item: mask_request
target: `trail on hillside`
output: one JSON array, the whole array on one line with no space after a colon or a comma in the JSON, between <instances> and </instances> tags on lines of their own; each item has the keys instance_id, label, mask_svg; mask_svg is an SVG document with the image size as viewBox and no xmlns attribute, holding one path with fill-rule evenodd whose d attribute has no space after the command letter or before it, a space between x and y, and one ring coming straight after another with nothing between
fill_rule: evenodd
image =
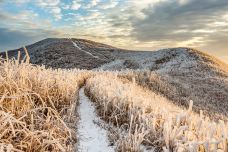
<instances>
[{"instance_id":1,"label":"trail on hillside","mask_svg":"<svg viewBox=\"0 0 228 152\"><path fill-rule=\"evenodd\" d=\"M89 52L86 51L81 48L73 41L72 42L74 46L74 47L83 52L93 57L98 59L100 57L96 56L95 56Z\"/></svg>"},{"instance_id":2,"label":"trail on hillside","mask_svg":"<svg viewBox=\"0 0 228 152\"><path fill-rule=\"evenodd\" d=\"M97 115L96 116L95 108L93 104L89 99L84 93L84 88L82 88L79 92L79 103L80 103L78 111L79 113L80 119L78 129L78 133L79 145L78 150L81 152L114 152L114 148L109 146L108 147L109 143L106 130L105 130L94 123L99 121L99 119Z\"/></svg>"}]
</instances>

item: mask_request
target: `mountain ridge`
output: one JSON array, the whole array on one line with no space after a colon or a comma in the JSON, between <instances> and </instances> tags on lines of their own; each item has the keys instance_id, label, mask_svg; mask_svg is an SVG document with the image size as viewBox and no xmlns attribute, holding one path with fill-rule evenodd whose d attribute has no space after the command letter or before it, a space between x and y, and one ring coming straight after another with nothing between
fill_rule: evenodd
<instances>
[{"instance_id":1,"label":"mountain ridge","mask_svg":"<svg viewBox=\"0 0 228 152\"><path fill-rule=\"evenodd\" d=\"M113 59L109 52L112 51L117 50L119 49L104 44L91 41L82 39L78 39L58 38L48 38L43 40L42 40L30 45L26 46L27 49L30 56L30 60L32 64L44 65L48 67L57 68L69 68L92 69L105 63L109 62ZM89 52L99 51L100 53L100 58L94 59L90 56L87 55L79 49L74 46L72 42L78 43L83 50L91 51ZM18 51L20 51L22 56L26 55L25 54L23 48L8 51L8 54L9 58L17 58ZM6 55L3 51L0 55L5 59ZM101 56L102 53L103 56ZM106 57L109 56L108 58Z\"/></svg>"},{"instance_id":2,"label":"mountain ridge","mask_svg":"<svg viewBox=\"0 0 228 152\"><path fill-rule=\"evenodd\" d=\"M164 96L172 101L176 104L187 107L190 100L194 100L194 110L198 112L200 109L204 110L206 114L211 115L216 119L221 119L225 116L228 116L228 66L227 64L212 56L192 48L181 47L177 48L169 48L156 51L134 51L121 49L93 41L81 39L71 39L63 38L59 39L53 38L49 38L27 46L30 57L31 64L45 65L46 67L57 68L63 68L70 69L75 68L99 71L119 71L121 76L130 80L136 79L137 83L142 86L146 87ZM12 50L8 52L9 58L17 58L18 51L21 51L22 56L24 56L25 52L21 49ZM0 53L0 56L6 57L5 53ZM121 74L122 70L125 74Z\"/></svg>"},{"instance_id":3,"label":"mountain ridge","mask_svg":"<svg viewBox=\"0 0 228 152\"><path fill-rule=\"evenodd\" d=\"M191 55L197 58L202 60L200 61L206 62L215 66L219 68L220 67L227 70L228 64L204 52L200 51L196 49L184 47L172 48L163 49L156 51L138 51L122 49L118 48L108 45L89 40L84 39L68 38L47 38L26 46L27 49L30 55L31 61L34 64L43 64L49 67L58 68L84 68L89 69L96 68L102 65L102 64L106 64L116 59L126 59L131 58L138 55L146 54L150 56L155 55L159 52L163 52L167 54L171 54L168 52L175 50L181 50L188 51L190 56ZM63 59L65 57L69 64L74 61L68 59L74 56L78 56L78 58L85 57L85 53L83 56L78 49L73 46L72 42L76 42L80 49L85 51L83 52L88 52L92 54L96 54L99 58L99 60L103 60L103 62L98 62L96 66L84 66L80 67L73 64L69 66L64 65L62 66L58 64L56 65L48 64L48 60L54 64L53 59L61 58L61 54ZM23 57L25 54L23 48L16 49L7 51L9 58L17 58L18 51L20 51ZM4 58L6 57L5 52L0 52L0 56ZM38 61L40 60L36 58L40 58L44 56L44 60ZM84 62L87 60L79 60ZM163 62L161 57L160 62ZM157 63L159 60L157 58ZM50 54L53 53L53 55Z\"/></svg>"}]
</instances>

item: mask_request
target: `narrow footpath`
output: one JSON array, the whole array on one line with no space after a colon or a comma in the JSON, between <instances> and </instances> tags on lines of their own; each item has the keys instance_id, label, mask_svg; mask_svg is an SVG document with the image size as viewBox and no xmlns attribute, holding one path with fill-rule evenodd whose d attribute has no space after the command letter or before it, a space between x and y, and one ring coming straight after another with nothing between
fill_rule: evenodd
<instances>
[{"instance_id":1,"label":"narrow footpath","mask_svg":"<svg viewBox=\"0 0 228 152\"><path fill-rule=\"evenodd\" d=\"M78 110L80 118L79 124L78 127L78 134L79 144L78 151L81 152L114 152L114 148L110 146L109 147L109 143L106 130L100 127L96 124L93 122L97 122L100 120L95 111L94 103L91 102L90 99L86 96L84 92L84 88L82 88L79 92L79 102L80 104Z\"/></svg>"}]
</instances>

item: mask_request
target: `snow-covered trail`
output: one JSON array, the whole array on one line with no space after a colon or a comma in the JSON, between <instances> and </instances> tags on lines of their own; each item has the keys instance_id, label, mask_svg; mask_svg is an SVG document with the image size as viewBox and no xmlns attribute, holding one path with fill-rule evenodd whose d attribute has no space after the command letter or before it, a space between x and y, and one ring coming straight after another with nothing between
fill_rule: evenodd
<instances>
[{"instance_id":1,"label":"snow-covered trail","mask_svg":"<svg viewBox=\"0 0 228 152\"><path fill-rule=\"evenodd\" d=\"M75 47L79 50L95 58L100 58L97 56L95 56L89 52L86 51L82 49L73 41L72 42L74 46Z\"/></svg>"},{"instance_id":2,"label":"snow-covered trail","mask_svg":"<svg viewBox=\"0 0 228 152\"><path fill-rule=\"evenodd\" d=\"M96 114L94 105L86 95L85 97L84 88L82 88L79 92L79 103L80 103L78 111L79 113L80 119L78 129L78 133L79 145L78 150L81 152L114 152L114 148L109 146L109 143L106 130L100 127L96 124L93 122L96 122L100 120L98 116Z\"/></svg>"}]
</instances>

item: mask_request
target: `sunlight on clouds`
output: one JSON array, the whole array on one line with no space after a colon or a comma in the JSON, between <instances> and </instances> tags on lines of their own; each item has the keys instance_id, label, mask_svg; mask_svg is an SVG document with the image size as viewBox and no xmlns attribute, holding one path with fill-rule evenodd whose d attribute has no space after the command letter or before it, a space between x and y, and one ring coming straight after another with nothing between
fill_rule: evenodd
<instances>
[{"instance_id":1,"label":"sunlight on clouds","mask_svg":"<svg viewBox=\"0 0 228 152\"><path fill-rule=\"evenodd\" d=\"M110 0L99 4L98 8L101 9L105 9L103 10L114 8L120 3L116 0Z\"/></svg>"},{"instance_id":2,"label":"sunlight on clouds","mask_svg":"<svg viewBox=\"0 0 228 152\"><path fill-rule=\"evenodd\" d=\"M221 22L214 22L213 25L219 27L224 26L228 26L228 23L227 22L223 22L219 21Z\"/></svg>"},{"instance_id":3,"label":"sunlight on clouds","mask_svg":"<svg viewBox=\"0 0 228 152\"><path fill-rule=\"evenodd\" d=\"M91 1L88 5L87 4L85 8L88 8L86 9L91 8L97 6L99 4L100 0L91 0Z\"/></svg>"},{"instance_id":4,"label":"sunlight on clouds","mask_svg":"<svg viewBox=\"0 0 228 152\"><path fill-rule=\"evenodd\" d=\"M179 4L184 5L190 2L192 0L179 0Z\"/></svg>"},{"instance_id":5,"label":"sunlight on clouds","mask_svg":"<svg viewBox=\"0 0 228 152\"><path fill-rule=\"evenodd\" d=\"M72 1L64 0L14 0L10 2L5 1L0 3L9 3L12 8L18 11L17 13L11 13L12 11L5 8L0 8L6 11L0 13L1 27L21 31L32 34L46 33L51 37L68 37L85 38L128 49L147 50L152 50L161 48L185 46L203 49L217 56L227 54L228 26L228 0L222 0L218 1L212 0L205 0L201 1L193 0L126 0L70 0ZM25 5L29 5L29 9L23 10Z\"/></svg>"},{"instance_id":6,"label":"sunlight on clouds","mask_svg":"<svg viewBox=\"0 0 228 152\"><path fill-rule=\"evenodd\" d=\"M145 8L149 6L153 6L158 3L165 1L168 1L166 0L139 0L141 1L137 0L129 0L129 3L132 3L133 5L134 6L140 9L141 9Z\"/></svg>"},{"instance_id":7,"label":"sunlight on clouds","mask_svg":"<svg viewBox=\"0 0 228 152\"><path fill-rule=\"evenodd\" d=\"M187 46L192 47L196 46L201 47L205 45L204 40L204 38L202 37L194 37L189 40L184 41L180 42L177 43L177 46L180 47Z\"/></svg>"},{"instance_id":8,"label":"sunlight on clouds","mask_svg":"<svg viewBox=\"0 0 228 152\"><path fill-rule=\"evenodd\" d=\"M59 5L60 4L60 0L36 0L36 3L41 6L44 7L48 7L46 8L50 7L54 7Z\"/></svg>"},{"instance_id":9,"label":"sunlight on clouds","mask_svg":"<svg viewBox=\"0 0 228 152\"><path fill-rule=\"evenodd\" d=\"M212 33L216 32L216 30L202 29L198 29L196 30L191 31L194 33Z\"/></svg>"},{"instance_id":10,"label":"sunlight on clouds","mask_svg":"<svg viewBox=\"0 0 228 152\"><path fill-rule=\"evenodd\" d=\"M12 0L13 3L21 4L30 2L30 0ZM3 1L5 0L1 0ZM0 2L1 2L1 1L0 0Z\"/></svg>"},{"instance_id":11,"label":"sunlight on clouds","mask_svg":"<svg viewBox=\"0 0 228 152\"><path fill-rule=\"evenodd\" d=\"M225 62L227 65L228 63L228 56L222 56L218 55L217 57L221 60Z\"/></svg>"},{"instance_id":12,"label":"sunlight on clouds","mask_svg":"<svg viewBox=\"0 0 228 152\"><path fill-rule=\"evenodd\" d=\"M173 31L172 34L184 33L189 32L187 29L180 29Z\"/></svg>"},{"instance_id":13,"label":"sunlight on clouds","mask_svg":"<svg viewBox=\"0 0 228 152\"><path fill-rule=\"evenodd\" d=\"M25 29L30 29L30 27L34 28L38 27L36 26L36 22L35 19L39 16L38 14L33 12L34 11L21 11L21 12L17 14L7 13L8 12L1 13L0 18L0 19L2 22L2 24L0 25L5 26L9 28L12 28L20 30ZM19 19L21 20L18 20Z\"/></svg>"}]
</instances>

